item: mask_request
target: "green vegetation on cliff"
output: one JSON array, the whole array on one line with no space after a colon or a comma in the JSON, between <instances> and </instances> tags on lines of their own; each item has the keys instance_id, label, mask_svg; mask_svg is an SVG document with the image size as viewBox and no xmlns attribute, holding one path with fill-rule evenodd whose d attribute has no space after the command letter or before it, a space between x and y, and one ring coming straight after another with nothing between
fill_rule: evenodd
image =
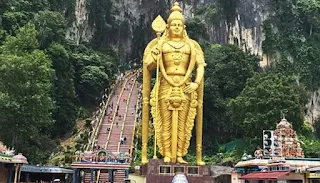
<instances>
[{"instance_id":1,"label":"green vegetation on cliff","mask_svg":"<svg viewBox=\"0 0 320 183\"><path fill-rule=\"evenodd\" d=\"M117 38L128 34L130 20L119 22L116 18L117 11L110 0L87 1L87 9L89 13L89 25L95 28L91 42L76 45L65 39L67 30L75 18L75 0L7 0L0 3L0 140L9 146L13 146L28 157L31 162L45 162L58 142L54 140L70 135L76 129L76 120L89 117L88 110L97 105L105 88L110 86L119 67L118 54L111 45L121 42ZM315 123L315 134L312 127L304 124L305 107L310 92L318 89L320 85L320 4L318 0L291 0L285 1L269 0L270 16L263 24L265 39L262 46L264 52L273 63L264 70L258 67L260 58L231 45L219 45L208 42L208 28L203 20L216 23L226 19L228 30L234 22L240 2L235 0L218 0L194 10L194 17L187 20L187 29L190 37L200 42L204 50L207 64L205 77L204 124L204 154L208 161L224 162L238 160L244 149L250 154L257 145L261 145L261 129L273 129L281 117L281 113L285 113L288 119L301 136L302 144L308 156L318 157L320 122ZM148 18L142 17L133 31L132 45L126 45L133 50L128 57L137 58L143 54L136 50L142 50L146 40L145 32L150 33L146 22ZM86 133L78 143L86 143ZM165 1L160 1L159 7L165 8ZM190 155L194 153L195 147L190 147ZM165 10L161 9L159 13L164 14ZM193 160L192 155L188 159Z\"/></svg>"},{"instance_id":2,"label":"green vegetation on cliff","mask_svg":"<svg viewBox=\"0 0 320 183\"><path fill-rule=\"evenodd\" d=\"M245 150L251 154L256 146L261 146L262 129L274 129L283 112L300 135L305 152L310 157L320 157L316 150L320 148L319 140L311 126L305 124L304 117L308 100L311 92L318 89L320 85L320 43L319 39L320 31L320 5L319 1L301 0L294 0L286 1L270 0L269 4L271 10L269 18L263 24L263 29L265 33L265 39L262 46L264 52L272 62L270 66L264 69L257 68L258 59L248 53L244 53L240 50L227 45L217 46L206 42L208 34L206 23L200 20L219 22L218 17L225 19L228 25L232 25L236 14L238 4L231 1L218 1L195 10L195 16L187 21L187 28L190 27L189 36L201 42L205 51L208 65L206 69L205 82L204 119L204 153L208 155L225 151L232 140L237 152ZM249 139L248 143L237 146L241 140ZM242 153L235 153L232 158L236 159ZM318 132L319 121L315 127Z\"/></svg>"},{"instance_id":3,"label":"green vegetation on cliff","mask_svg":"<svg viewBox=\"0 0 320 183\"><path fill-rule=\"evenodd\" d=\"M9 0L0 2L0 76L0 116L0 140L10 147L15 147L16 151L24 153L31 163L40 163L46 161L58 143L55 139L72 135L76 127L76 120L85 117L83 109L88 110L99 103L104 90L109 87L117 70L117 59L113 51L98 52L85 45L74 45L65 40L68 25L74 17L75 0L71 0L58 2L57 1L37 0L30 1L24 0Z\"/></svg>"}]
</instances>

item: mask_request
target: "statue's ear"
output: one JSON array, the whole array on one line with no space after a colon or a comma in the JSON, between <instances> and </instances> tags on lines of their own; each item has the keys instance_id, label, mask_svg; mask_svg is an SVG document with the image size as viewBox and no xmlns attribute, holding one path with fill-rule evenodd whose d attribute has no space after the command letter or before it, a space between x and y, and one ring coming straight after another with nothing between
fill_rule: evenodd
<instances>
[{"instance_id":1,"label":"statue's ear","mask_svg":"<svg viewBox=\"0 0 320 183\"><path fill-rule=\"evenodd\" d=\"M186 29L186 25L184 25L184 29Z\"/></svg>"}]
</instances>

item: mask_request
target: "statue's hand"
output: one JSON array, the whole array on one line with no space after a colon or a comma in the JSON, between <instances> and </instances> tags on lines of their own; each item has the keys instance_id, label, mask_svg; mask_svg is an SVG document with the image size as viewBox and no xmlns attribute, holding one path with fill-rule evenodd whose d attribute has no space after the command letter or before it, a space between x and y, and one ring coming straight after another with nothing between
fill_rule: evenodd
<instances>
[{"instance_id":1,"label":"statue's hand","mask_svg":"<svg viewBox=\"0 0 320 183\"><path fill-rule=\"evenodd\" d=\"M153 48L151 51L152 56L155 60L156 58L160 53L161 51L157 48Z\"/></svg>"},{"instance_id":2,"label":"statue's hand","mask_svg":"<svg viewBox=\"0 0 320 183\"><path fill-rule=\"evenodd\" d=\"M196 91L199 86L197 83L191 82L186 84L187 85L184 89L184 92L187 93L191 93L195 91L195 89Z\"/></svg>"},{"instance_id":3,"label":"statue's hand","mask_svg":"<svg viewBox=\"0 0 320 183\"><path fill-rule=\"evenodd\" d=\"M161 51L157 48L153 48L151 51L153 54L158 55L160 52Z\"/></svg>"}]
</instances>

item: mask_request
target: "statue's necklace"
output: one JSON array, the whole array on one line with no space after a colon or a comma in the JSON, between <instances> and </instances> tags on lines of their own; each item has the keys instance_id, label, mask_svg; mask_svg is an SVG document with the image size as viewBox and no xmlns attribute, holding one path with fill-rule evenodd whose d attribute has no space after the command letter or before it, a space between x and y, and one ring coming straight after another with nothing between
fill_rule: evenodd
<instances>
[{"instance_id":1,"label":"statue's necklace","mask_svg":"<svg viewBox=\"0 0 320 183\"><path fill-rule=\"evenodd\" d=\"M174 53L172 53L172 57L174 61L175 66L176 65L180 65L183 54L180 50L182 48L186 45L185 43L181 45L174 45L169 42L168 43L173 49L174 47Z\"/></svg>"}]
</instances>

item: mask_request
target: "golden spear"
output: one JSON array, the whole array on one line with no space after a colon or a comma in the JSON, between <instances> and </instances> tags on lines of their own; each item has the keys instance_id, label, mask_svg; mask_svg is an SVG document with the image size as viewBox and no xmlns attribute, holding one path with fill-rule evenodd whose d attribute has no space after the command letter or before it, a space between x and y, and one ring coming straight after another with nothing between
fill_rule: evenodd
<instances>
[{"instance_id":1,"label":"golden spear","mask_svg":"<svg viewBox=\"0 0 320 183\"><path fill-rule=\"evenodd\" d=\"M162 50L161 49L160 39L162 34L165 30L166 26L166 24L162 17L159 14L156 19L152 22L152 28L156 34L157 36L158 42L157 46L158 50ZM160 52L157 59L156 76L156 82L155 95L156 104L155 108L156 108L155 114L158 114L158 95L160 83L159 80L159 64L162 56L162 52ZM153 123L154 125L154 154L153 159L157 159L156 151L157 141L156 124L158 119L154 119Z\"/></svg>"}]
</instances>

